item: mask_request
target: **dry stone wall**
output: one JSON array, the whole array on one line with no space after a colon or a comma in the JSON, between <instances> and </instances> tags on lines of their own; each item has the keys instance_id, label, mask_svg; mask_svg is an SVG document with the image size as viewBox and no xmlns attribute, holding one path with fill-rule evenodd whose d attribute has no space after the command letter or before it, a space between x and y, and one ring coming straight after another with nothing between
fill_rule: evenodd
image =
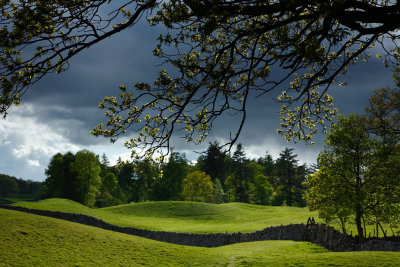
<instances>
[{"instance_id":1,"label":"dry stone wall","mask_svg":"<svg viewBox=\"0 0 400 267\"><path fill-rule=\"evenodd\" d=\"M367 239L362 242L358 242L357 238L341 233L329 226L322 224L295 224L280 226L269 227L262 230L250 233L225 233L205 234L183 233L160 231L154 231L130 227L124 227L110 224L92 216L65 212L40 210L0 204L0 208L15 210L60 219L92 226L104 229L137 236L159 241L182 245L205 247L215 247L244 242L248 242L270 240L283 240L308 241L317 244L333 251L357 251L361 250L396 251L400 251L400 238L378 239Z\"/></svg>"}]
</instances>

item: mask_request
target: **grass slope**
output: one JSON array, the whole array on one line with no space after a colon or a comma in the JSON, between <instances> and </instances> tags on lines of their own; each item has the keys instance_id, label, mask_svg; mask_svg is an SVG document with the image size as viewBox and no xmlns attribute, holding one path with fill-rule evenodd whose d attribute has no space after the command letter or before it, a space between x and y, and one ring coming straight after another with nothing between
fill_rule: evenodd
<instances>
[{"instance_id":1,"label":"grass slope","mask_svg":"<svg viewBox=\"0 0 400 267\"><path fill-rule=\"evenodd\" d=\"M86 214L96 217L113 224L124 226L130 226L144 229L183 232L198 233L241 232L251 232L263 229L270 226L283 225L294 223L305 223L309 216L317 217L317 213L311 212L306 208L261 206L241 203L214 204L194 202L172 202L174 201L134 203L123 205L99 209L92 209L70 200L62 199L48 199L37 202L22 202L15 204L17 205L30 208Z\"/></svg>"},{"instance_id":2,"label":"grass slope","mask_svg":"<svg viewBox=\"0 0 400 267\"><path fill-rule=\"evenodd\" d=\"M196 233L246 232L251 232L263 229L270 226L285 225L293 223L306 223L308 217L314 217L318 223L323 221L318 218L318 212L309 212L308 208L263 206L240 203L215 204L195 202L176 202L172 201L154 202L134 203L99 209L92 209L71 200L54 198L35 202L19 202L14 205L37 209L78 213L94 216L110 223L122 226L138 227L144 229ZM352 231L353 235L357 233L355 224L347 224L348 232ZM373 235L375 226L371 225L367 226L367 234ZM391 229L384 225L385 230L391 235ZM395 232L400 231L400 227L392 228ZM340 231L339 225L332 225L337 229Z\"/></svg>"},{"instance_id":3,"label":"grass slope","mask_svg":"<svg viewBox=\"0 0 400 267\"><path fill-rule=\"evenodd\" d=\"M268 241L236 244L217 248L201 248L176 245L149 240L143 238L121 234L92 227L55 219L14 211L0 209L0 266L139 266L280 266L398 266L400 262L400 253L388 252L366 252L334 253L310 243L287 241Z\"/></svg>"}]
</instances>

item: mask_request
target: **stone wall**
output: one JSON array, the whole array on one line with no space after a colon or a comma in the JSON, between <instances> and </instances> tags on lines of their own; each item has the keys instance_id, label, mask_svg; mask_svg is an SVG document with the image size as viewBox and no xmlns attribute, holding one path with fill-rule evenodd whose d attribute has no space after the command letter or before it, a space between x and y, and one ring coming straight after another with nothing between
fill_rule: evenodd
<instances>
[{"instance_id":1,"label":"stone wall","mask_svg":"<svg viewBox=\"0 0 400 267\"><path fill-rule=\"evenodd\" d=\"M382 239L368 239L361 243L354 237L346 235L337 231L332 227L322 224L312 224L308 225L302 224L294 224L282 226L269 227L262 230L250 233L225 233L205 234L183 233L160 231L154 231L130 227L123 227L110 224L94 217L80 214L32 209L22 207L5 205L0 204L0 208L15 210L60 219L92 226L104 229L137 236L159 241L182 245L206 247L215 247L244 242L248 242L268 240L283 240L308 241L317 244L333 251L348 251L369 250L392 251L400 251L400 238Z\"/></svg>"}]
</instances>

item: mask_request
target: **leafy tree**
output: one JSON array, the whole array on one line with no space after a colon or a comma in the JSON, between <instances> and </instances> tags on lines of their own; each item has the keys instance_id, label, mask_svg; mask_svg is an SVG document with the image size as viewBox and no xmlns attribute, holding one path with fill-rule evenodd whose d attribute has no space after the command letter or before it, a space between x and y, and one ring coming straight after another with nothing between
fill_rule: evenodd
<instances>
[{"instance_id":1,"label":"leafy tree","mask_svg":"<svg viewBox=\"0 0 400 267\"><path fill-rule=\"evenodd\" d=\"M286 198L286 191L284 186L282 185L278 185L274 190L273 195L272 193L271 205L276 206L280 206L285 204Z\"/></svg>"},{"instance_id":2,"label":"leafy tree","mask_svg":"<svg viewBox=\"0 0 400 267\"><path fill-rule=\"evenodd\" d=\"M120 166L118 170L117 177L119 188L119 192L123 200L123 202L127 203L133 201L134 201L135 179L135 168L134 164L130 163L122 163L122 160L119 166Z\"/></svg>"},{"instance_id":3,"label":"leafy tree","mask_svg":"<svg viewBox=\"0 0 400 267\"><path fill-rule=\"evenodd\" d=\"M334 222L339 224L343 233L346 233L346 225L350 220L353 213L352 207L353 203L350 202L350 198L346 194L353 194L350 184L346 181L344 176L333 173L331 168L324 168L309 176L307 183L309 190L306 196L310 209L319 211L319 216L325 220L328 223Z\"/></svg>"},{"instance_id":4,"label":"leafy tree","mask_svg":"<svg viewBox=\"0 0 400 267\"><path fill-rule=\"evenodd\" d=\"M0 175L0 193L3 198L13 193L17 193L18 191L18 186L15 178L13 178L7 175L1 174Z\"/></svg>"},{"instance_id":5,"label":"leafy tree","mask_svg":"<svg viewBox=\"0 0 400 267\"><path fill-rule=\"evenodd\" d=\"M102 181L96 201L96 207L105 207L118 204L121 204L121 200L120 200L118 195L117 194L118 186L118 182L116 176L111 171L104 176L101 177Z\"/></svg>"},{"instance_id":6,"label":"leafy tree","mask_svg":"<svg viewBox=\"0 0 400 267\"><path fill-rule=\"evenodd\" d=\"M369 99L369 105L365 108L368 114L367 118L368 122L367 126L369 131L385 139L386 142L396 142L400 136L400 102L398 101L400 98L400 78L396 78L399 80L395 81L399 87L395 89L389 89L384 87L375 90L373 94Z\"/></svg>"},{"instance_id":7,"label":"leafy tree","mask_svg":"<svg viewBox=\"0 0 400 267\"><path fill-rule=\"evenodd\" d=\"M363 226L364 222L379 222L393 223L393 218L398 218L400 211L398 205L400 199L398 193L400 189L400 155L398 149L394 149L388 154L387 144L378 138L370 135L367 130L366 124L367 120L363 117L351 114L347 117L339 116L337 125L331 129L330 134L325 138L326 150L319 155L320 170L313 175L309 176L308 183L309 192L306 197L310 205L310 210L319 210L321 216L328 221L336 219L340 221L343 230L345 230L345 223L353 216L359 237L365 237Z\"/></svg>"},{"instance_id":8,"label":"leafy tree","mask_svg":"<svg viewBox=\"0 0 400 267\"><path fill-rule=\"evenodd\" d=\"M169 159L167 164L165 164L161 167L162 173L162 178L157 180L157 183L153 187L153 193L156 198L158 198L154 200L181 200L182 184L184 179L189 171L189 166L186 159L184 154L180 154L176 152L172 152Z\"/></svg>"},{"instance_id":9,"label":"leafy tree","mask_svg":"<svg viewBox=\"0 0 400 267\"><path fill-rule=\"evenodd\" d=\"M273 192L273 188L271 184L268 181L267 177L262 174L257 174L254 179L253 183L249 186L251 186L250 192L250 202L255 204L264 205L270 205L271 203L271 197Z\"/></svg>"},{"instance_id":10,"label":"leafy tree","mask_svg":"<svg viewBox=\"0 0 400 267\"><path fill-rule=\"evenodd\" d=\"M101 169L98 157L92 152L85 150L77 152L75 160L71 166L71 169L77 173L77 191L79 198L79 202L90 207L93 207L102 182L100 176Z\"/></svg>"},{"instance_id":11,"label":"leafy tree","mask_svg":"<svg viewBox=\"0 0 400 267\"><path fill-rule=\"evenodd\" d=\"M197 171L192 171L184 178L183 183L182 196L184 200L191 201L195 201L210 202L212 199L214 188L212 181L210 176L203 172Z\"/></svg>"},{"instance_id":12,"label":"leafy tree","mask_svg":"<svg viewBox=\"0 0 400 267\"><path fill-rule=\"evenodd\" d=\"M282 106L282 127L287 139L304 139L309 141L319 125L325 125L336 112L331 106L332 98L325 92L333 82L342 83L344 75L352 64L369 59L371 53L367 50L378 44L383 46L392 43L394 48L383 47L385 64L389 66L397 55L400 23L399 6L397 1L315 1L284 0L270 1L175 0L167 1L156 0L110 1L103 0L89 1L1 1L1 13L0 50L0 113L5 114L12 104L18 104L29 86L52 72L60 73L68 68L70 59L85 49L135 25L141 17L149 19L150 26L163 25L168 29L160 38L154 54L178 75L171 77L163 69L153 84L138 82L135 87L137 94L132 94L122 85L120 98L106 97L100 106L108 111L109 123L100 125L92 132L96 135L103 135L114 139L131 127L135 128L140 135L126 144L130 148L144 148L151 155L157 148L168 147L171 136L180 129L186 128L185 136L188 142L200 142L207 136L216 118L231 111L241 114L241 120L229 143L234 144L240 134L246 115L246 106L251 95L264 95L280 87L286 88L278 99L289 104L299 101L298 107ZM137 123L146 116L143 124ZM171 46L177 50L171 52ZM275 72L281 75L269 75Z\"/></svg>"},{"instance_id":13,"label":"leafy tree","mask_svg":"<svg viewBox=\"0 0 400 267\"><path fill-rule=\"evenodd\" d=\"M18 185L18 192L21 194L32 194L36 196L39 196L40 193L42 188L42 183L37 181L28 180L24 180L20 178L21 179L16 179L16 181Z\"/></svg>"},{"instance_id":14,"label":"leafy tree","mask_svg":"<svg viewBox=\"0 0 400 267\"><path fill-rule=\"evenodd\" d=\"M76 201L80 199L76 189L78 181L77 180L77 173L71 168L71 164L75 161L75 154L69 152L65 154L58 153L53 156L45 172L46 176L46 180L44 182L42 194L41 198L49 198L53 197L66 198Z\"/></svg>"},{"instance_id":15,"label":"leafy tree","mask_svg":"<svg viewBox=\"0 0 400 267\"><path fill-rule=\"evenodd\" d=\"M225 195L224 190L221 183L219 179L216 179L215 182L214 190L213 195L213 202L218 204L223 203L224 203Z\"/></svg>"},{"instance_id":16,"label":"leafy tree","mask_svg":"<svg viewBox=\"0 0 400 267\"><path fill-rule=\"evenodd\" d=\"M158 166L154 165L150 160L139 161L136 165L135 172L134 180L135 178L135 201L139 202L148 201L151 197L151 189L154 181L158 178L160 174Z\"/></svg>"}]
</instances>

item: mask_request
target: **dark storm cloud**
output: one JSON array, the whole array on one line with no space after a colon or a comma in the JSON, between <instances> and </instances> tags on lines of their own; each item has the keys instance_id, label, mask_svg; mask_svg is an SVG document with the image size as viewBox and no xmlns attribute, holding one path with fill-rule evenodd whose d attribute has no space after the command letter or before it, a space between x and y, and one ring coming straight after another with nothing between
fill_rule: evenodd
<instances>
[{"instance_id":1,"label":"dark storm cloud","mask_svg":"<svg viewBox=\"0 0 400 267\"><path fill-rule=\"evenodd\" d=\"M54 125L54 129L72 142L84 145L100 143L104 142L104 138L95 138L89 135L89 131L99 123L104 121L103 111L97 109L98 102L105 96L117 95L118 91L118 85L123 82L131 89L136 81L152 81L156 76L159 68L156 67L157 61L151 53L161 29L149 27L146 23L140 23L134 27L102 42L86 50L71 60L69 70L59 75L52 74L42 80L31 89L24 99L27 103L31 103L37 107L37 116L40 122ZM373 89L390 83L392 74L373 58L369 64L360 63L350 69L344 80L348 81L350 85L343 87L333 86L330 91L340 112L362 112ZM247 119L239 141L251 144L260 143L268 136L276 136L275 130L280 127L279 112L280 105L273 101L285 87L277 89L256 99L252 97L247 105L248 109ZM235 134L241 118L237 116L226 116L217 120L210 139L228 140L230 136ZM184 143L183 139L177 138L174 142L175 146L183 149L186 145L180 143ZM279 76L279 71L275 70L273 75ZM286 145L282 139L282 146Z\"/></svg>"},{"instance_id":2,"label":"dark storm cloud","mask_svg":"<svg viewBox=\"0 0 400 267\"><path fill-rule=\"evenodd\" d=\"M149 26L140 24L135 27L103 41L85 50L70 60L70 69L58 75L54 74L49 75L34 86L26 96L24 100L28 102L37 102L47 104L56 104L73 107L91 107L96 106L103 96L115 94L120 83L125 83L131 86L138 80L151 80L154 76L157 62L153 56L152 51L158 31L152 28L149 32Z\"/></svg>"},{"instance_id":3,"label":"dark storm cloud","mask_svg":"<svg viewBox=\"0 0 400 267\"><path fill-rule=\"evenodd\" d=\"M143 23L135 27L106 40L84 51L70 61L70 69L60 74L51 74L44 78L32 87L24 97L23 102L35 106L35 114L29 115L36 117L39 122L52 125L54 130L66 137L70 141L80 145L90 145L98 143L103 143L105 139L92 137L89 133L97 124L105 120L104 112L98 109L98 104L103 97L119 94L118 86L123 83L132 89L136 81L150 81L156 77L157 72L155 66L157 62L152 53L157 35L157 29L151 28Z\"/></svg>"},{"instance_id":4,"label":"dark storm cloud","mask_svg":"<svg viewBox=\"0 0 400 267\"><path fill-rule=\"evenodd\" d=\"M274 102L272 98L276 97L280 93L276 90L257 99L251 98L247 104L248 108L247 117L244 128L238 141L250 149L253 157L263 156L265 151L269 151L276 158L281 150L287 147L294 148L299 155L299 158L303 157L307 158L304 162L315 162L317 156L319 152L323 147L323 140L324 136L322 133L315 135L314 140L316 144L313 146L306 146L304 142L299 142L296 144L286 142L284 138L276 134L276 129L280 128L279 111L281 104ZM376 59L372 59L367 63L360 63L355 66L351 66L347 75L341 79L348 82L348 86L342 86L334 85L329 89L328 93L334 97L334 105L339 109L339 113L364 113L364 108L368 103L368 99L374 89L384 86L393 86L392 75L391 71L383 66L382 62ZM222 140L228 140L231 131L234 134L239 124L240 116L233 117L227 116L217 122L209 139Z\"/></svg>"}]
</instances>

